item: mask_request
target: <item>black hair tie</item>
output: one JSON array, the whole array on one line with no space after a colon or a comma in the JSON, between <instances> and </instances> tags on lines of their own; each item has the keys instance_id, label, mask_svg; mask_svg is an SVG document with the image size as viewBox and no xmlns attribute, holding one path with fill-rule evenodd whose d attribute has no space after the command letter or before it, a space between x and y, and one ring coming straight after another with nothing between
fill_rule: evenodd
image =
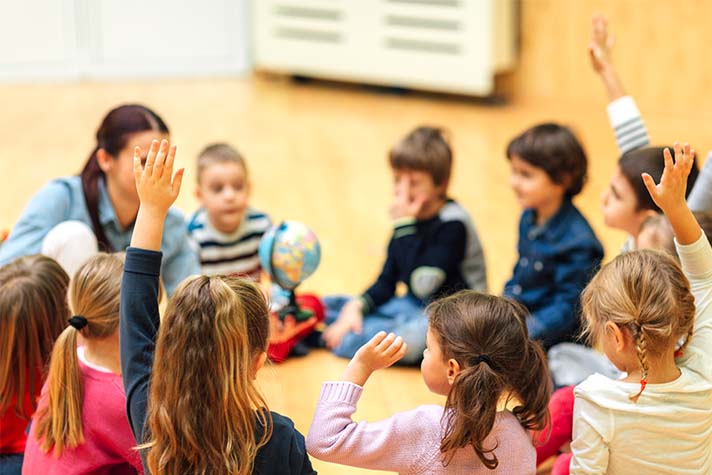
<instances>
[{"instance_id":1,"label":"black hair tie","mask_svg":"<svg viewBox=\"0 0 712 475\"><path fill-rule=\"evenodd\" d=\"M481 354L476 357L474 361L475 361L475 365L477 365L481 363L485 363L491 367L494 370L494 366L491 359L488 355L484 354Z\"/></svg>"},{"instance_id":2,"label":"black hair tie","mask_svg":"<svg viewBox=\"0 0 712 475\"><path fill-rule=\"evenodd\" d=\"M88 320L84 317L80 315L76 315L71 317L68 321L69 325L73 327L77 330L81 330L82 329L88 325Z\"/></svg>"}]
</instances>

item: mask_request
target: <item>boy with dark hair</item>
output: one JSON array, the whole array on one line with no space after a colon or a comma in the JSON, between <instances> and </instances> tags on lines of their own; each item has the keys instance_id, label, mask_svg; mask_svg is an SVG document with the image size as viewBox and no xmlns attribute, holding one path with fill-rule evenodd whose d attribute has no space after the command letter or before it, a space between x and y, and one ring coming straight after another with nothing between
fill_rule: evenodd
<instances>
[{"instance_id":1,"label":"boy with dark hair","mask_svg":"<svg viewBox=\"0 0 712 475\"><path fill-rule=\"evenodd\" d=\"M505 286L504 295L514 299L525 305L530 312L527 321L530 338L543 341L546 348L561 342L574 340L578 333L578 297L603 258L603 248L586 219L572 203L572 198L582 190L587 174L587 157L581 145L569 128L551 123L534 126L512 140L507 149L507 157L511 163L512 174L510 184L524 210L519 224L518 260L512 276Z\"/></svg>"}]
</instances>

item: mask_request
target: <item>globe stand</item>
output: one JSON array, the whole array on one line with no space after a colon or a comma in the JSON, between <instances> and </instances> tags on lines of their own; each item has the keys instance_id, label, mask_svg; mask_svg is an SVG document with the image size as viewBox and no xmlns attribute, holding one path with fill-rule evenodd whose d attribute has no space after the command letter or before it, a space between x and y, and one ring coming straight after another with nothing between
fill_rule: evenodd
<instances>
[{"instance_id":1,"label":"globe stand","mask_svg":"<svg viewBox=\"0 0 712 475\"><path fill-rule=\"evenodd\" d=\"M291 289L289 292L289 301L287 305L278 311L278 315L281 320L283 320L290 315L294 317L297 322L301 322L310 318L315 314L312 311L300 308L298 304L296 299L295 290Z\"/></svg>"}]
</instances>

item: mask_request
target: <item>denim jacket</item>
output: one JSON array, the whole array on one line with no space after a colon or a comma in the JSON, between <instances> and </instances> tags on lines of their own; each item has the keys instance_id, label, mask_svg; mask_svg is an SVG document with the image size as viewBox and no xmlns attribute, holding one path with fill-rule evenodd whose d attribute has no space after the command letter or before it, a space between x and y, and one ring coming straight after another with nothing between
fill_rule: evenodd
<instances>
[{"instance_id":1,"label":"denim jacket","mask_svg":"<svg viewBox=\"0 0 712 475\"><path fill-rule=\"evenodd\" d=\"M505 285L504 295L514 299L526 306L530 313L526 320L531 339L542 340L547 348L560 342L573 340L579 328L579 295L600 264L603 256L603 248L588 222L569 199L565 199L557 213L544 224L537 226L535 210L524 210L519 225L518 259L511 278Z\"/></svg>"}]
</instances>

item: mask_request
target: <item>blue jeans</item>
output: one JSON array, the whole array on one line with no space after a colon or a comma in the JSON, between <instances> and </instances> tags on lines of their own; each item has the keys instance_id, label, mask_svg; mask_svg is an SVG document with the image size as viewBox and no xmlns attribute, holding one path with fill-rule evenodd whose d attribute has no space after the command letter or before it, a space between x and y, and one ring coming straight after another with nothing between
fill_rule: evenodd
<instances>
[{"instance_id":1,"label":"blue jeans","mask_svg":"<svg viewBox=\"0 0 712 475\"><path fill-rule=\"evenodd\" d=\"M404 339L408 346L406 354L399 362L403 364L415 365L421 361L423 352L426 346L425 342L428 325L428 320L421 303L411 296L395 297L363 317L362 333L349 332L345 335L340 345L333 350L335 355L346 358L352 358L358 349L366 343L380 331L392 332ZM326 310L326 323L330 324L336 321L342 308L352 298L343 296L330 296L323 299Z\"/></svg>"},{"instance_id":2,"label":"blue jeans","mask_svg":"<svg viewBox=\"0 0 712 475\"><path fill-rule=\"evenodd\" d=\"M24 454L20 453L21 454L0 454L0 475L21 475L23 462Z\"/></svg>"}]
</instances>

